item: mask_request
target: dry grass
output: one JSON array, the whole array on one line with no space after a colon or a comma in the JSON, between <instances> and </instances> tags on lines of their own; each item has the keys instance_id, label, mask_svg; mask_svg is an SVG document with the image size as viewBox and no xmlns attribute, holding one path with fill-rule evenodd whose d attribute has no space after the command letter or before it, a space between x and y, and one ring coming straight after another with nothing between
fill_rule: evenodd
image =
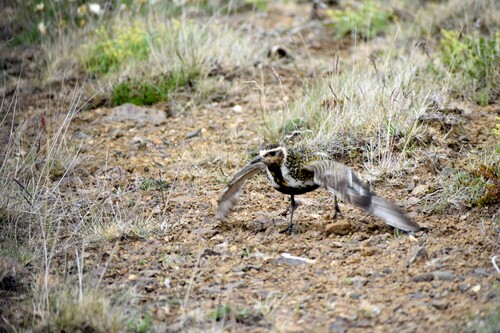
<instances>
[{"instance_id":1,"label":"dry grass","mask_svg":"<svg viewBox=\"0 0 500 333\"><path fill-rule=\"evenodd\" d=\"M62 119L57 126L51 126L48 116L36 115L20 121L16 120L17 112L15 103L6 112L6 117L12 117L11 123L20 125L12 127L8 146L2 152L2 161L0 167L0 209L2 213L0 227L0 255L4 263L10 260L13 264L3 268L0 275L9 274L9 267L24 267L28 265L32 267L33 276L28 279L26 270L19 276L13 276L31 286L32 291L22 306L29 309L33 305L36 315L31 324L35 327L47 327L50 331L72 330L83 327L93 328L97 332L115 332L122 331L123 324L120 312L112 307L110 299L99 290L86 287L96 285L88 281L83 268L83 249L79 251L74 247L89 240L80 234L86 223L88 211L78 205L85 200L67 184L77 187L81 185L76 174L80 158L78 148L68 142L67 133L70 123L80 109L79 91L76 91L72 106L67 112L62 114ZM62 280L54 273L53 260L59 253L76 251L78 272ZM57 118L57 113L49 116ZM98 209L104 210L102 203ZM78 287L72 287L76 282Z\"/></svg>"},{"instance_id":2,"label":"dry grass","mask_svg":"<svg viewBox=\"0 0 500 333\"><path fill-rule=\"evenodd\" d=\"M126 330L124 303L100 291L98 282L85 274L81 245L88 242L108 242L123 239L145 239L168 231L170 218L165 210L158 207L148 207L140 199L139 179L133 189L126 187L126 180L104 176L88 186L78 177L79 147L69 143L67 137L68 127L82 104L76 92L74 101L58 125L48 126L45 117L38 115L22 121L11 130L9 144L2 152L0 172L0 256L13 258L14 264L0 270L0 277L13 266L32 264L36 273L31 282L33 293L31 298L38 316L33 325L55 331L69 331L88 328L102 332L117 332ZM499 10L493 0L481 2L471 1L458 5L456 0L445 3L428 3L416 14L415 23L394 24L384 37L379 37L353 49L352 61L343 58L326 77L317 77L305 84L302 96L292 101L283 98L282 109L271 109L263 102L262 117L265 123L261 133L268 141L317 146L337 155L361 157L366 170L376 177L401 174L420 162L409 157L418 155L420 136L426 129L419 121L420 116L433 110L432 103L447 99L448 81L437 82L437 78L426 70L428 51L417 47L425 27L425 38L434 35L433 27L455 27L465 24L472 29L473 21L463 15L471 5L488 27L497 27L494 17ZM223 99L235 85L223 76L241 68L251 68L267 47L241 31L231 28L216 15L205 21L183 17L174 20L169 12L151 11L142 16L126 12L111 17L109 22L96 21L79 31L61 35L56 43L47 48L45 80L51 82L83 74L82 60L76 54L85 54L80 45L95 45L103 41L90 32L103 23L114 34L118 22L137 22L147 35L156 37L147 41L148 57L130 59L91 83L96 87L133 77L151 78L168 73L195 73L194 93L190 97L198 104L210 98ZM182 302L184 315L179 319L181 328L222 331L232 328L238 314L224 317L220 323L191 301L189 288ZM464 178L471 175L457 172L451 175L436 193L442 205L462 205L479 196L484 187L484 182L463 184ZM272 324L285 296L272 294L266 299L257 299L252 310ZM75 253L77 272L60 280L53 265L54 257L63 252ZM156 195L166 208L176 184L170 184L169 188ZM219 161L224 159L221 152L202 152L199 160ZM16 106L2 100L1 106L17 124ZM498 155L488 154L470 165L498 163ZM448 22L428 13L432 11L445 12ZM148 326L147 320L132 323L136 330ZM197 168L182 161L178 168ZM190 288L198 272L194 268ZM197 172L201 174L207 168L201 167ZM379 57L367 58L373 52ZM209 159L202 154L214 154Z\"/></svg>"},{"instance_id":3,"label":"dry grass","mask_svg":"<svg viewBox=\"0 0 500 333\"><path fill-rule=\"evenodd\" d=\"M257 42L248 32L232 28L218 15L202 19L192 19L182 15L174 18L171 10L162 6L152 6L149 11L142 15L132 11L123 11L111 16L109 20L96 21L84 28L61 36L55 44L51 43L47 45L47 64L45 76L45 82L57 81L67 77L84 76L86 70L88 76L96 76L98 80L92 80L90 87L95 91L104 88L105 92L116 95L128 90L143 91L137 100L145 100L145 104L166 99L171 95L176 93L176 89L188 85L194 92L189 95L195 103L200 103L208 98L220 99L224 97L224 89L228 86L219 80L215 87L211 87L217 77L225 75L241 68L249 67L264 55L266 48L261 41ZM149 87L150 82L161 89L161 93L153 86Z\"/></svg>"},{"instance_id":4,"label":"dry grass","mask_svg":"<svg viewBox=\"0 0 500 333\"><path fill-rule=\"evenodd\" d=\"M388 164L387 169L393 169L394 162L402 166L402 162L408 149L412 148L414 139L419 136L422 130L418 120L421 115L429 111L431 102L430 96L438 90L437 82L433 82L430 76L424 82L422 70L412 62L412 58L398 58L388 57L383 61L362 61L351 64L338 65L328 77L311 83L305 89L304 96L295 101L281 110L264 109L262 115L265 125L264 136L271 142L299 143L320 147L338 155L363 154L369 163L380 165Z\"/></svg>"}]
</instances>

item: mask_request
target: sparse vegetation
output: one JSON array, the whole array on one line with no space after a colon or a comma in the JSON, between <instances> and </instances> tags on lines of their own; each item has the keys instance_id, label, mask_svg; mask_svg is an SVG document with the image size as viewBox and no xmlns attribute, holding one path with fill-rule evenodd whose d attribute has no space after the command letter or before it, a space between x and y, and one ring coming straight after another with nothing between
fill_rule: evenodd
<instances>
[{"instance_id":1,"label":"sparse vegetation","mask_svg":"<svg viewBox=\"0 0 500 333\"><path fill-rule=\"evenodd\" d=\"M482 36L477 33L473 35L464 35L457 31L441 30L442 38L440 43L441 51L441 56L444 64L451 75L451 80L457 92L464 93L472 99L482 105L486 105L497 97L499 89L498 82L500 82L500 31L489 37Z\"/></svg>"},{"instance_id":2,"label":"sparse vegetation","mask_svg":"<svg viewBox=\"0 0 500 333\"><path fill-rule=\"evenodd\" d=\"M290 107L286 106L283 110L263 110L262 115L265 126L264 136L271 142L299 142L323 148L340 155L350 155L363 154L366 159L381 164L382 160L397 159L399 153L404 153L414 145L415 138L419 136L421 131L418 121L419 117L429 110L429 97L433 88L438 89L430 80L424 84L421 80L423 73L418 67L413 65L409 59L399 60L388 58L385 63L379 63L374 66L370 61L363 62L342 68L325 79L320 79L309 84L303 97L295 101Z\"/></svg>"},{"instance_id":3,"label":"sparse vegetation","mask_svg":"<svg viewBox=\"0 0 500 333\"><path fill-rule=\"evenodd\" d=\"M497 1L346 1L327 9L318 6L319 20L309 21L310 1L212 0L171 2L132 0L99 2L42 0L28 3L13 0L0 9L5 18L0 34L9 41L0 46L3 83L0 97L0 331L115 332L190 331L347 331L377 327L390 330L397 321L402 331L477 327L489 332L498 325L496 282L490 260L498 249L500 186L500 118L495 119L500 87L500 39ZM246 182L239 211L234 213L230 222L219 223L213 218L220 192L235 171L257 152L261 141L317 147L352 167L380 193L428 229L413 236L381 228L376 219L348 207L339 218L349 230L348 235L335 234L335 222L329 218L333 199L322 190L302 197L296 219L300 232L287 237L279 233L290 214L279 210L287 206L258 176ZM111 106L125 103L154 106L140 110L165 112L169 116L161 123L113 121ZM455 278L423 289L419 277L445 266ZM313 260L304 266L279 259L286 252ZM290 54L283 58L266 56L272 44L288 49ZM421 247L427 254L408 265L414 247ZM105 102L85 104L97 93ZM386 304L390 293L391 307L379 307L375 304Z\"/></svg>"},{"instance_id":4,"label":"sparse vegetation","mask_svg":"<svg viewBox=\"0 0 500 333\"><path fill-rule=\"evenodd\" d=\"M120 82L113 86L112 98L115 105L119 105L127 103L131 103L137 105L151 105L155 103L168 100L169 93L175 89L186 85L191 79L196 77L196 73L188 74L182 72L180 73L173 73L166 76L160 76L155 78L149 77L144 77L136 79L128 79Z\"/></svg>"},{"instance_id":5,"label":"sparse vegetation","mask_svg":"<svg viewBox=\"0 0 500 333\"><path fill-rule=\"evenodd\" d=\"M327 11L328 16L333 20L333 27L335 31L335 38L341 38L350 35L354 38L359 37L365 39L370 39L384 32L393 18L392 10L383 8L378 2L370 1L365 1L356 3L352 6L348 4L345 9L332 9Z\"/></svg>"},{"instance_id":6,"label":"sparse vegetation","mask_svg":"<svg viewBox=\"0 0 500 333\"><path fill-rule=\"evenodd\" d=\"M118 20L111 28L109 32L104 26L100 26L95 33L96 37L92 43L84 45L83 65L88 73L105 74L111 71L117 71L124 67L124 64L131 61L139 61L148 59L150 51L150 43L154 43L155 35L152 36L147 32L145 24L141 21L135 20L131 25L122 20Z\"/></svg>"},{"instance_id":7,"label":"sparse vegetation","mask_svg":"<svg viewBox=\"0 0 500 333\"><path fill-rule=\"evenodd\" d=\"M122 310L114 307L106 296L99 290L88 290L68 290L61 292L50 292L49 299L50 318L46 329L50 331L75 331L83 328L89 330L96 332L119 332L123 331L123 323L124 319ZM146 332L142 331L136 330L136 332Z\"/></svg>"}]
</instances>

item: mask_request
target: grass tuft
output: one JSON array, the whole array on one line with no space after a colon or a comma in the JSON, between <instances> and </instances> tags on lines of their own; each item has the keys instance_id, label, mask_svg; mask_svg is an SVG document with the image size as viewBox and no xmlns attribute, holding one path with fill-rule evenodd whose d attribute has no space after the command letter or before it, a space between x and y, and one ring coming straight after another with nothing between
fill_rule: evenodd
<instances>
[{"instance_id":1,"label":"grass tuft","mask_svg":"<svg viewBox=\"0 0 500 333\"><path fill-rule=\"evenodd\" d=\"M451 81L456 91L465 92L466 96L482 105L487 105L492 101L500 94L499 89L498 82L500 82L500 32L488 37L481 36L477 33L473 35L463 35L457 31L449 30L441 30L442 38L440 43L441 53L441 58L451 77Z\"/></svg>"},{"instance_id":2,"label":"grass tuft","mask_svg":"<svg viewBox=\"0 0 500 333\"><path fill-rule=\"evenodd\" d=\"M50 301L50 317L48 327L49 331L66 332L72 332L80 330L90 332L123 332L123 315L117 308L113 307L108 298L102 294L102 290L84 290L80 294L80 290L69 290L51 293L49 297Z\"/></svg>"},{"instance_id":3,"label":"grass tuft","mask_svg":"<svg viewBox=\"0 0 500 333\"><path fill-rule=\"evenodd\" d=\"M385 9L378 3L371 1L366 1L352 6L348 6L344 9L331 9L327 11L327 15L333 20L333 26L335 30L335 37L338 39L342 38L350 34L353 38L360 37L363 39L370 39L383 33L390 24L393 18L393 14L391 9Z\"/></svg>"},{"instance_id":4,"label":"grass tuft","mask_svg":"<svg viewBox=\"0 0 500 333\"><path fill-rule=\"evenodd\" d=\"M415 138L420 135L422 130L418 120L420 116L429 110L429 97L434 84L431 78L428 83L422 80L423 72L408 59L388 59L385 63L374 66L372 62L361 62L339 69L326 78L316 80L305 87L305 94L283 110L271 110L264 109L261 113L265 127L263 134L270 143L304 144L319 147L337 155L354 157L361 154L366 159L380 163L387 159L395 161L399 160L397 154L414 148Z\"/></svg>"}]
</instances>

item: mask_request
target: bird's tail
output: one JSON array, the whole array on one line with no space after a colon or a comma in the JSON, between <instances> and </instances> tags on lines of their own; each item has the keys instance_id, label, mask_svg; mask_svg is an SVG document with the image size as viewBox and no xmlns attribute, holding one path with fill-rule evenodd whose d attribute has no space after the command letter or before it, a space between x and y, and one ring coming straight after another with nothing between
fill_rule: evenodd
<instances>
[{"instance_id":1,"label":"bird's tail","mask_svg":"<svg viewBox=\"0 0 500 333\"><path fill-rule=\"evenodd\" d=\"M411 232L415 232L420 230L420 226L406 217L402 210L391 204L385 200L377 196L373 195L371 199L371 204L369 210L371 213L385 221L385 223L395 228Z\"/></svg>"}]
</instances>

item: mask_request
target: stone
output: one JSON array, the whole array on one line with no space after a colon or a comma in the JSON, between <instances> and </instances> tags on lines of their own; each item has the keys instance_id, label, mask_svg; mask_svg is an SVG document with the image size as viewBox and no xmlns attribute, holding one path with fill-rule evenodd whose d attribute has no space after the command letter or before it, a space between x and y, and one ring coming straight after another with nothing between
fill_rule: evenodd
<instances>
[{"instance_id":1,"label":"stone","mask_svg":"<svg viewBox=\"0 0 500 333\"><path fill-rule=\"evenodd\" d=\"M434 280L434 275L431 273L424 273L412 277L412 281L417 282L428 282Z\"/></svg>"},{"instance_id":2,"label":"stone","mask_svg":"<svg viewBox=\"0 0 500 333\"><path fill-rule=\"evenodd\" d=\"M451 281L455 280L455 276L453 272L451 271L433 271L432 274L436 280Z\"/></svg>"},{"instance_id":3,"label":"stone","mask_svg":"<svg viewBox=\"0 0 500 333\"><path fill-rule=\"evenodd\" d=\"M340 236L346 235L350 232L351 228L351 226L350 222L346 220L341 220L343 221L337 221L328 225L327 224L326 231L325 231L327 235L335 234L336 235L342 235Z\"/></svg>"},{"instance_id":4,"label":"stone","mask_svg":"<svg viewBox=\"0 0 500 333\"><path fill-rule=\"evenodd\" d=\"M104 120L108 122L114 122L119 123L125 121L131 121L137 123L150 123L156 125L164 124L167 120L167 114L163 111L150 108L141 107L128 103L127 103L114 108L108 116L104 117Z\"/></svg>"}]
</instances>

